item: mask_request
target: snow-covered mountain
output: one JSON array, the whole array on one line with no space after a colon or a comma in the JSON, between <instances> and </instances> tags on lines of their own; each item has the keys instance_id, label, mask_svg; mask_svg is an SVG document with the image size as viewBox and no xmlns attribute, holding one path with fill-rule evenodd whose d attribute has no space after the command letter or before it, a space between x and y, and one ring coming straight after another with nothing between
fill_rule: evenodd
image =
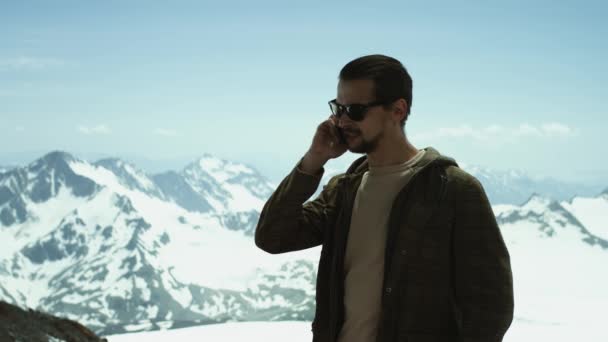
<instances>
[{"instance_id":1,"label":"snow-covered mountain","mask_svg":"<svg viewBox=\"0 0 608 342\"><path fill-rule=\"evenodd\" d=\"M174 175L189 193L214 204L205 210L196 210L187 206L178 192L167 191L168 183L158 184L159 175L149 176L134 166L117 159L105 159L91 164L64 152L53 152L26 166L0 175L0 207L2 250L0 257L0 298L17 304L71 317L102 333L207 323L231 320L280 319L293 311L292 319L309 319L313 309L310 293L314 283L315 250L275 259L255 247L251 237L262 205L272 191L261 176L246 166L219 160L207 155Z\"/></svg>"},{"instance_id":2,"label":"snow-covered mountain","mask_svg":"<svg viewBox=\"0 0 608 342\"><path fill-rule=\"evenodd\" d=\"M71 155L61 152L54 152L46 155L26 167L13 169L0 175L0 222L3 226L0 233L10 235L21 241L27 241L30 237L47 232L54 228L37 224L38 216L32 216L33 212L39 211L41 207L48 208L50 212L39 213L44 216L62 215L62 208L73 208L74 201L79 201L90 196L98 189L98 185L90 179L77 174L70 168L69 163L74 160ZM7 251L6 247L3 251Z\"/></svg>"},{"instance_id":3,"label":"snow-covered mountain","mask_svg":"<svg viewBox=\"0 0 608 342\"><path fill-rule=\"evenodd\" d=\"M568 201L559 202L535 193L521 206L505 205L493 205L498 224L502 227L524 223L537 226L538 230L544 234L540 236L553 237L562 234L569 234L573 237L566 240L574 241L574 236L582 242L593 247L597 245L603 249L608 249L607 237L608 233L608 214L604 210L608 209L608 194L603 193L596 197L591 198L583 197L576 197Z\"/></svg>"},{"instance_id":4,"label":"snow-covered mountain","mask_svg":"<svg viewBox=\"0 0 608 342\"><path fill-rule=\"evenodd\" d=\"M569 201L557 201L534 193L522 206L506 205L495 205L493 209L509 250L514 278L514 287L516 303L515 310L517 322L535 322L544 324L548 330L557 325L570 325L596 331L605 321L605 315L601 314L608 306L608 274L606 266L608 262L608 241L602 233L607 232L608 214L593 210L608 207L608 197L605 193L592 198L576 197Z\"/></svg>"},{"instance_id":5,"label":"snow-covered mountain","mask_svg":"<svg viewBox=\"0 0 608 342\"><path fill-rule=\"evenodd\" d=\"M608 189L605 189L599 196L590 198L586 197L575 197L567 202L563 202L562 205L577 218L584 227L597 236L605 240L608 240Z\"/></svg>"},{"instance_id":6,"label":"snow-covered mountain","mask_svg":"<svg viewBox=\"0 0 608 342\"><path fill-rule=\"evenodd\" d=\"M490 202L496 205L501 204L510 204L519 205L525 202L533 192L559 201L568 200L576 196L590 197L595 196L601 191L602 187L597 186L556 180L548 177L540 177L532 176L520 169L513 169L501 170L458 162L461 168L477 178L482 184ZM329 179L337 174L345 172L350 164L350 161L343 160L330 160L325 166L325 172L320 184L326 184ZM320 186L311 198L315 198L320 194L322 187Z\"/></svg>"},{"instance_id":7,"label":"snow-covered mountain","mask_svg":"<svg viewBox=\"0 0 608 342\"><path fill-rule=\"evenodd\" d=\"M560 181L546 177L542 178L529 176L525 171L519 169L499 170L491 168L459 163L460 167L477 178L482 183L492 204L520 204L527 200L532 193L537 193L558 200L568 200L575 196L594 196L598 194L599 190L596 186Z\"/></svg>"},{"instance_id":8,"label":"snow-covered mountain","mask_svg":"<svg viewBox=\"0 0 608 342\"><path fill-rule=\"evenodd\" d=\"M320 247L279 255L268 254L256 248L252 237L261 208L275 187L253 168L243 164L219 159L207 153L181 170L149 175L132 164L118 159L104 159L90 163L63 152L52 152L26 166L13 168L0 175L0 299L75 319L102 334L115 333L231 321L270 320L312 320L314 313L314 287ZM492 206L512 256L518 302L516 315L520 320L564 321L565 317L579 320L587 305L597 309L608 303L602 291L608 284L605 273L600 271L608 262L607 191L595 196L575 196L564 202L537 194L529 195L523 205L501 204ZM578 319L554 309L544 318L544 306L566 293L578 312ZM325 184L332 175L343 171L328 166L321 184ZM483 184L488 192L493 186Z\"/></svg>"},{"instance_id":9,"label":"snow-covered mountain","mask_svg":"<svg viewBox=\"0 0 608 342\"><path fill-rule=\"evenodd\" d=\"M139 191L152 197L163 199L166 199L163 193L151 178L141 170L131 164L116 158L106 158L93 163L93 165L109 170L122 186L133 191Z\"/></svg>"}]
</instances>

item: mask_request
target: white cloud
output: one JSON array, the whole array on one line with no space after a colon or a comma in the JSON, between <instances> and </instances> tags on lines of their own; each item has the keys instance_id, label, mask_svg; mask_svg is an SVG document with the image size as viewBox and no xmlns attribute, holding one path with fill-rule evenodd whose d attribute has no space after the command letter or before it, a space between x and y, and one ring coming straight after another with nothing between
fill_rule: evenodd
<instances>
[{"instance_id":1,"label":"white cloud","mask_svg":"<svg viewBox=\"0 0 608 342\"><path fill-rule=\"evenodd\" d=\"M417 133L412 135L413 139L425 140L447 138L470 138L482 141L495 141L501 138L509 140L524 137L546 137L573 136L577 134L576 130L566 124L553 122L536 125L532 125L528 123L523 123L516 127L510 128L495 124L482 127L474 127L468 124L464 124L454 127L440 127L435 130Z\"/></svg>"},{"instance_id":2,"label":"white cloud","mask_svg":"<svg viewBox=\"0 0 608 342\"><path fill-rule=\"evenodd\" d=\"M65 62L57 59L47 58L43 58L20 56L21 57L9 58L0 58L0 71L17 70L38 70L45 69L51 67L63 66Z\"/></svg>"},{"instance_id":3,"label":"white cloud","mask_svg":"<svg viewBox=\"0 0 608 342\"><path fill-rule=\"evenodd\" d=\"M98 125L93 127L90 127L82 125L78 126L77 130L83 134L89 135L96 134L110 134L111 132L108 126L104 124L103 124Z\"/></svg>"},{"instance_id":4,"label":"white cloud","mask_svg":"<svg viewBox=\"0 0 608 342\"><path fill-rule=\"evenodd\" d=\"M538 128L527 123L523 123L513 131L513 135L518 136L541 136L542 134L541 130Z\"/></svg>"},{"instance_id":5,"label":"white cloud","mask_svg":"<svg viewBox=\"0 0 608 342\"><path fill-rule=\"evenodd\" d=\"M155 129L153 133L158 135L171 137L176 136L177 136L177 132L174 130L168 129L159 128Z\"/></svg>"},{"instance_id":6,"label":"white cloud","mask_svg":"<svg viewBox=\"0 0 608 342\"><path fill-rule=\"evenodd\" d=\"M549 122L551 123L546 123L535 126L531 125L527 123L522 124L514 131L514 135L519 136L530 136L543 137L566 136L572 136L576 135L575 130L567 125L561 123L553 122Z\"/></svg>"},{"instance_id":7,"label":"white cloud","mask_svg":"<svg viewBox=\"0 0 608 342\"><path fill-rule=\"evenodd\" d=\"M574 130L570 127L566 125L559 123L554 122L552 123L548 123L541 126L542 131L547 135L573 135L575 134Z\"/></svg>"}]
</instances>

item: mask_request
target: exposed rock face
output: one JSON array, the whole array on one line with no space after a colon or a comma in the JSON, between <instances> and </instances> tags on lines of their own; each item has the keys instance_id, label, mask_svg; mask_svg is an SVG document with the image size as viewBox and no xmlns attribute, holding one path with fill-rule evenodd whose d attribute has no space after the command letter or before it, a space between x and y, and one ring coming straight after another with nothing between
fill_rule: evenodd
<instances>
[{"instance_id":1,"label":"exposed rock face","mask_svg":"<svg viewBox=\"0 0 608 342\"><path fill-rule=\"evenodd\" d=\"M56 342L60 341L71 342L107 342L107 340L96 336L92 331L80 324L74 321L57 317L41 312L30 309L26 311L16 306L0 301L0 341L5 342L15 342L19 341L38 342Z\"/></svg>"}]
</instances>

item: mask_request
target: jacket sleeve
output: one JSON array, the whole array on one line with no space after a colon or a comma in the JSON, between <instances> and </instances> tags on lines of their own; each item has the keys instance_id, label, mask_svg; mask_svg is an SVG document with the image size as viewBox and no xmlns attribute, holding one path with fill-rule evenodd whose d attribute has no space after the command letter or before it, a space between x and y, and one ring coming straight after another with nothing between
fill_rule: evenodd
<instances>
[{"instance_id":1,"label":"jacket sleeve","mask_svg":"<svg viewBox=\"0 0 608 342\"><path fill-rule=\"evenodd\" d=\"M276 254L300 250L317 246L322 244L324 233L333 220L335 204L335 182L337 176L332 177L315 200L306 202L316 190L325 171L324 167L315 175L305 173L300 169L302 158L287 177L280 183L263 207L255 232L255 240L256 246L269 253Z\"/></svg>"},{"instance_id":2,"label":"jacket sleeve","mask_svg":"<svg viewBox=\"0 0 608 342\"><path fill-rule=\"evenodd\" d=\"M500 342L513 320L514 302L512 273L510 263L510 257L486 194L480 182L474 176L468 175L458 184L454 206L453 252L454 278L454 293L456 304L460 312L462 342Z\"/></svg>"}]
</instances>

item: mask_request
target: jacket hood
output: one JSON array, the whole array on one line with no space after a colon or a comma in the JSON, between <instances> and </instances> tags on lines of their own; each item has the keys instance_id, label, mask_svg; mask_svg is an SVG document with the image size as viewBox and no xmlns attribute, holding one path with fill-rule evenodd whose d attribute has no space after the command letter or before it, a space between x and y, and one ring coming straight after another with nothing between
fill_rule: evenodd
<instances>
[{"instance_id":1,"label":"jacket hood","mask_svg":"<svg viewBox=\"0 0 608 342\"><path fill-rule=\"evenodd\" d=\"M448 156L442 154L434 148L429 146L429 147L422 148L427 152L423 156L421 160L414 166L418 169L422 169L432 163L442 165L450 165L459 166L454 159ZM357 174L366 172L369 168L367 157L367 154L354 161L349 167L346 172L346 174Z\"/></svg>"}]
</instances>

